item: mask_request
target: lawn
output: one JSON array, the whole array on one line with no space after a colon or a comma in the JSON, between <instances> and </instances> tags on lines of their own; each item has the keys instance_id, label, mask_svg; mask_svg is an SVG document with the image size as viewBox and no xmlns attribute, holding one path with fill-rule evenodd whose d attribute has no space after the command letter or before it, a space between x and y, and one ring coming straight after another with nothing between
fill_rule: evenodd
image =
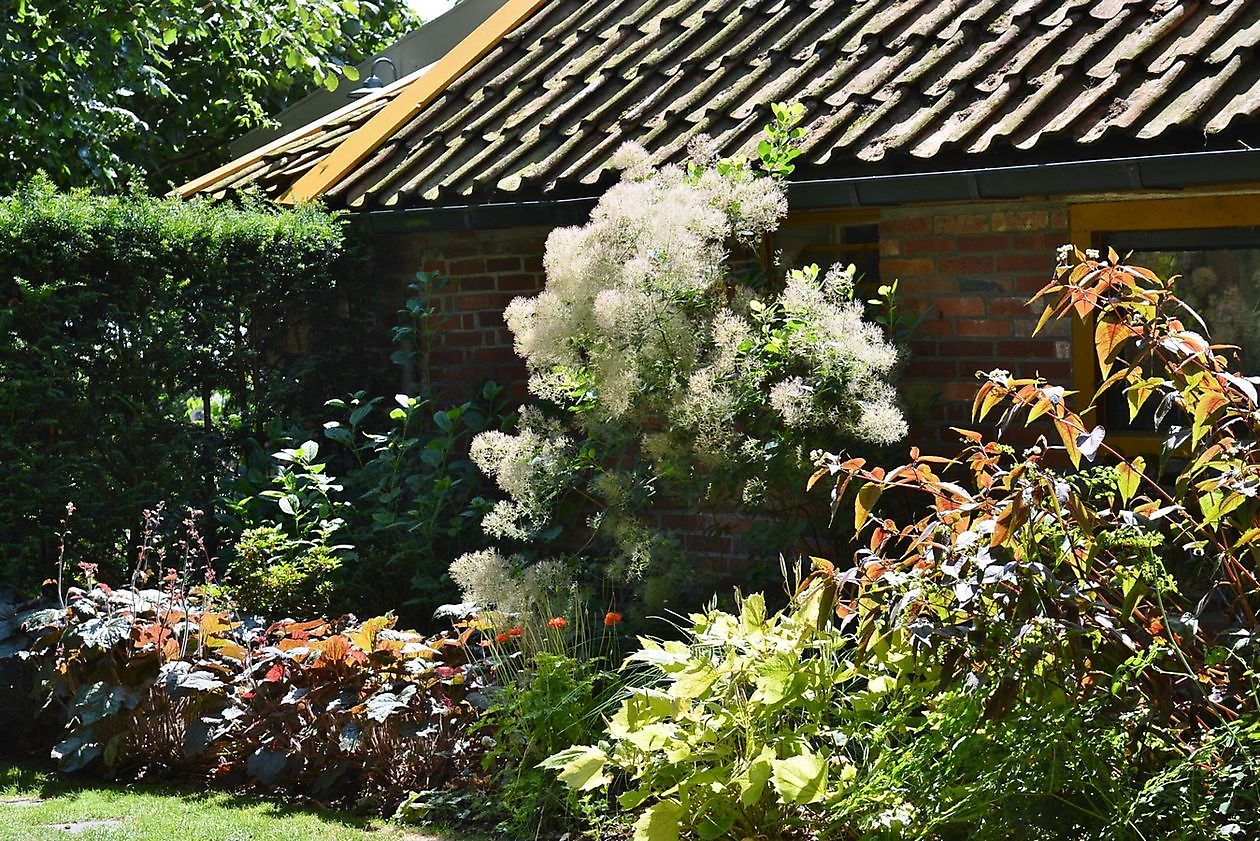
<instances>
[{"instance_id":1,"label":"lawn","mask_svg":"<svg viewBox=\"0 0 1260 841\"><path fill-rule=\"evenodd\" d=\"M50 841L54 839L78 839L82 841L169 841L173 839L203 839L217 841L446 841L444 836L409 831L380 820L371 820L341 812L303 808L256 796L139 785L116 785L62 779L55 775L9 765L0 765L0 841Z\"/></svg>"}]
</instances>

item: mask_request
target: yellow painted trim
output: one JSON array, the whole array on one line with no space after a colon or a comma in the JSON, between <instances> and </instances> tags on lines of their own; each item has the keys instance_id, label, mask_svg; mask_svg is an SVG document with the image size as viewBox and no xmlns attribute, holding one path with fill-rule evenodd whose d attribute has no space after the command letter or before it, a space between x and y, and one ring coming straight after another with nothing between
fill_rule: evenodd
<instances>
[{"instance_id":1,"label":"yellow painted trim","mask_svg":"<svg viewBox=\"0 0 1260 841\"><path fill-rule=\"evenodd\" d=\"M338 183L456 80L545 4L548 0L508 0L503 5L426 72L399 90L390 102L344 140L321 162L298 179L278 200L285 204L317 199Z\"/></svg>"},{"instance_id":2,"label":"yellow painted trim","mask_svg":"<svg viewBox=\"0 0 1260 841\"><path fill-rule=\"evenodd\" d=\"M325 130L330 123L397 88L400 83L395 83L365 97L352 102L262 146L226 163L212 171L172 190L171 194L187 199L252 165L283 146Z\"/></svg>"},{"instance_id":3,"label":"yellow painted trim","mask_svg":"<svg viewBox=\"0 0 1260 841\"><path fill-rule=\"evenodd\" d=\"M1071 242L1079 248L1108 248L1105 234L1126 231L1177 230L1253 226L1260 226L1260 194L1225 194L1158 199L1144 199L1074 204L1069 209L1069 227ZM1072 315L1072 342L1073 388L1078 391L1075 408L1080 412L1087 406L1100 382L1095 367L1093 324ZM1107 439L1128 456L1159 451L1160 444L1158 436L1132 433L1121 433Z\"/></svg>"}]
</instances>

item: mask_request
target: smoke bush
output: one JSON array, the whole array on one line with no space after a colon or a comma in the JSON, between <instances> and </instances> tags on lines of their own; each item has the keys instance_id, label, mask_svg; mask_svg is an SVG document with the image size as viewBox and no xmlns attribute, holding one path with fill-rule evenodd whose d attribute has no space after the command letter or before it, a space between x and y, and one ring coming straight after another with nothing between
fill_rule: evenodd
<instances>
[{"instance_id":1,"label":"smoke bush","mask_svg":"<svg viewBox=\"0 0 1260 841\"><path fill-rule=\"evenodd\" d=\"M473 457L509 496L486 518L485 529L501 539L536 541L584 519L611 545L615 572L634 579L677 551L676 542L659 532L645 514L655 505L756 509L787 495L795 496L808 469L811 443L841 439L853 444L894 442L906 432L890 381L899 355L854 297L853 268L809 266L775 280L759 261L759 250L787 213L785 188L776 176L788 173L802 108L778 106L760 155L760 169L743 160L715 160L699 144L688 166L646 167L644 151L629 144L616 156L624 168L621 180L605 193L585 225L554 230L546 243L546 288L536 297L515 299L505 313L518 353L528 364L530 391L560 413L561 421L533 408L524 412L516 434L484 434L474 442ZM565 500L577 494L581 504L566 510Z\"/></svg>"}]
</instances>

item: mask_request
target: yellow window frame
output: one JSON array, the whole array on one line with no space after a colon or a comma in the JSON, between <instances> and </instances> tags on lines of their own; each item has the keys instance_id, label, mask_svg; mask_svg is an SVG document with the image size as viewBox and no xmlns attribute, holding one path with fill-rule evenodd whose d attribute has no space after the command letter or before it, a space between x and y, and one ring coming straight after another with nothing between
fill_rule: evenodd
<instances>
[{"instance_id":1,"label":"yellow window frame","mask_svg":"<svg viewBox=\"0 0 1260 841\"><path fill-rule=\"evenodd\" d=\"M1079 248L1106 248L1105 235L1130 231L1175 230L1260 226L1260 193L1233 193L1222 195L1126 200L1073 204L1069 210L1070 241ZM1072 334L1073 387L1077 392L1077 411L1083 411L1100 383L1095 364L1093 320L1083 321L1074 314ZM1128 456L1158 452L1161 443L1157 434L1121 433L1112 434L1109 430L1107 442Z\"/></svg>"}]
</instances>

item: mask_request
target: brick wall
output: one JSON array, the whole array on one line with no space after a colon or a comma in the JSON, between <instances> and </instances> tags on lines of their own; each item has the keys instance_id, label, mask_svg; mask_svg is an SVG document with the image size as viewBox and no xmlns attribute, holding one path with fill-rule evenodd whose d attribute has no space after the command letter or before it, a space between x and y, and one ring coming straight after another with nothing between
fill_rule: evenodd
<instances>
[{"instance_id":1,"label":"brick wall","mask_svg":"<svg viewBox=\"0 0 1260 841\"><path fill-rule=\"evenodd\" d=\"M1040 204L913 207L883 211L880 223L880 275L884 282L900 277L901 305L910 311L929 313L919 328L904 375L914 423L910 441L928 451L948 449L958 443L949 426L968 426L976 372L1002 366L1018 376L1042 375L1067 385L1071 373L1068 325L1052 324L1040 337L1030 337L1037 318L1024 303L1050 277L1056 247L1069 239L1066 204ZM450 281L436 299L439 325L430 356L432 381L445 403L462 401L488 378L511 387L510 398L525 401L525 367L513 352L511 336L503 320L503 310L517 295L532 295L543 288L543 253L546 227L470 232L425 231L381 236L376 242L375 268L383 298L379 306L390 317L406 298L406 287L420 270L437 272ZM662 511L661 520L711 572L731 574L748 567L750 559L742 535L713 527L734 525L721 519ZM1007 440L1020 442L1019 430Z\"/></svg>"},{"instance_id":2,"label":"brick wall","mask_svg":"<svg viewBox=\"0 0 1260 841\"><path fill-rule=\"evenodd\" d=\"M543 288L543 254L547 227L469 232L421 232L381 236L375 243L377 272L395 310L407 299L406 286L414 281L417 270L436 272L449 281L433 300L438 312L434 322L436 328L429 359L431 381L449 403L468 398L487 379L508 386L514 399L524 400L525 366L513 351L512 337L503 319L503 310L517 296L535 294Z\"/></svg>"},{"instance_id":3,"label":"brick wall","mask_svg":"<svg viewBox=\"0 0 1260 841\"><path fill-rule=\"evenodd\" d=\"M955 443L958 437L947 430L951 426L969 426L976 371L1004 367L1017 376L1039 375L1070 386L1070 325L1053 322L1035 338L1031 335L1040 313L1029 310L1025 303L1049 278L1055 264L1055 248L1069 239L1066 204L1028 204L917 207L884 211L880 223L881 279L886 282L899 277L903 305L912 312L928 312L916 335L905 376L915 419L912 441L926 449Z\"/></svg>"},{"instance_id":4,"label":"brick wall","mask_svg":"<svg viewBox=\"0 0 1260 841\"><path fill-rule=\"evenodd\" d=\"M949 445L958 440L947 428L969 423L976 371L1002 366L1018 376L1041 376L1070 385L1070 332L1067 323L1054 323L1035 338L1031 335L1037 316L1024 303L1050 277L1056 247L1069 239L1066 203L1040 203L919 206L884 210L880 222L880 277L886 282L900 277L901 305L909 312L928 312L911 346L912 358L905 369L906 390L915 422L912 441L926 448ZM501 312L515 296L534 294L543 287L543 253L547 227L469 232L425 231L379 237L376 264L389 298L386 307L400 307L417 270L436 271L450 280L436 301L440 321L430 357L432 382L452 401L463 399L488 378L512 387L513 398L524 400L524 366L515 354Z\"/></svg>"}]
</instances>

